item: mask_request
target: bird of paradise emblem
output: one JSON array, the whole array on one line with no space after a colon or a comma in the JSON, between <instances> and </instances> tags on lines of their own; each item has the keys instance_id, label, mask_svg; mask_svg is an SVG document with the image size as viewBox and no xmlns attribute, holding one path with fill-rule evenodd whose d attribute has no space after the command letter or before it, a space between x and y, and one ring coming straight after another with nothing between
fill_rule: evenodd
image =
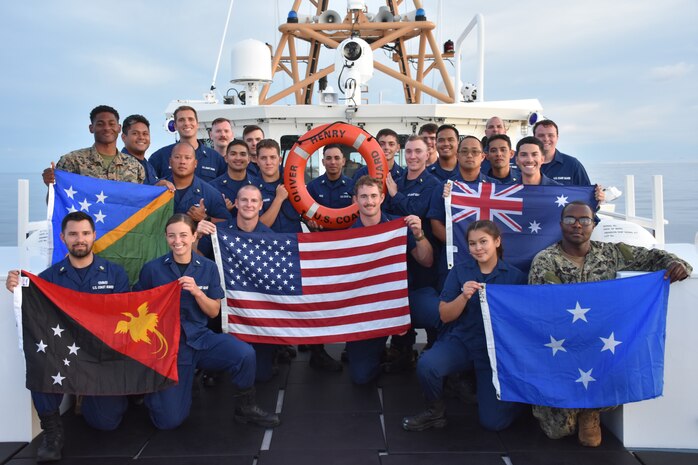
<instances>
[{"instance_id":1,"label":"bird of paradise emblem","mask_svg":"<svg viewBox=\"0 0 698 465\"><path fill-rule=\"evenodd\" d=\"M159 358L163 358L168 353L168 342L161 332L157 329L158 319L158 315L154 313L148 313L148 303L146 301L137 308L138 316L123 311L122 315L128 317L128 320L123 320L118 322L115 330L115 334L129 334L134 343L142 341L148 344L151 344L150 332L156 337L159 343L158 347L152 354L163 353Z\"/></svg>"}]
</instances>

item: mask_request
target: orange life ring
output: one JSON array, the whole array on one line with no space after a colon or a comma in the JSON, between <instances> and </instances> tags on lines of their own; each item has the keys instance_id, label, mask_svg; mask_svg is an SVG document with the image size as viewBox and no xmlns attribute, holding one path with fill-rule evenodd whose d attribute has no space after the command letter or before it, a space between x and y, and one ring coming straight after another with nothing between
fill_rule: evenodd
<instances>
[{"instance_id":1,"label":"orange life ring","mask_svg":"<svg viewBox=\"0 0 698 465\"><path fill-rule=\"evenodd\" d=\"M319 149L330 144L340 144L353 147L361 154L367 165L369 175L383 181L383 192L385 192L385 181L388 171L387 161L383 152L376 139L363 129L346 123L336 122L317 127L304 134L293 147L287 156L284 171L284 184L288 192L289 201L305 220L313 220L326 229L344 229L353 224L358 217L358 207L356 203L340 209L329 208L316 202L309 193L304 178L305 170L308 158Z\"/></svg>"}]
</instances>

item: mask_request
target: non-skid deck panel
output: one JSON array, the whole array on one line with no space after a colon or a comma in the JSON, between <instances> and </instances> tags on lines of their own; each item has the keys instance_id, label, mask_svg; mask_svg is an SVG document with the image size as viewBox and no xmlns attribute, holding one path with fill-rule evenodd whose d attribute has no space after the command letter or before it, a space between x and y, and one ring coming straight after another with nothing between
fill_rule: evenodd
<instances>
[{"instance_id":1,"label":"non-skid deck panel","mask_svg":"<svg viewBox=\"0 0 698 465\"><path fill-rule=\"evenodd\" d=\"M643 450L634 452L635 455L643 465L694 465L698 464L698 451L683 452L679 451L653 451ZM696 447L698 448L698 443L696 443Z\"/></svg>"},{"instance_id":2,"label":"non-skid deck panel","mask_svg":"<svg viewBox=\"0 0 698 465\"><path fill-rule=\"evenodd\" d=\"M548 450L546 451L522 451L512 452L509 456L513 465L642 465L629 451L589 450Z\"/></svg>"},{"instance_id":3,"label":"non-skid deck panel","mask_svg":"<svg viewBox=\"0 0 698 465\"><path fill-rule=\"evenodd\" d=\"M378 452L370 450L336 450L274 450L262 451L259 457L258 465L364 465L381 465Z\"/></svg>"},{"instance_id":4,"label":"non-skid deck panel","mask_svg":"<svg viewBox=\"0 0 698 465\"><path fill-rule=\"evenodd\" d=\"M497 433L499 436L507 452L520 451L533 451L537 452L556 451L588 451L593 450L594 452L603 451L625 451L621 442L608 430L602 426L602 442L600 446L593 449L585 448L579 445L576 434L556 440L549 439L543 432L539 426L537 421L532 415L530 410L526 410L510 427Z\"/></svg>"},{"instance_id":5,"label":"non-skid deck panel","mask_svg":"<svg viewBox=\"0 0 698 465\"><path fill-rule=\"evenodd\" d=\"M378 412L313 412L311 413L300 413L289 415L282 415L282 424L274 430L270 450L355 450L359 449L380 451L386 448Z\"/></svg>"},{"instance_id":6,"label":"non-skid deck panel","mask_svg":"<svg viewBox=\"0 0 698 465\"><path fill-rule=\"evenodd\" d=\"M4 443L0 443L0 464L3 464L16 454L19 451L28 444L25 442L6 442Z\"/></svg>"},{"instance_id":7,"label":"non-skid deck panel","mask_svg":"<svg viewBox=\"0 0 698 465\"><path fill-rule=\"evenodd\" d=\"M410 432L403 430L401 424L403 416L399 414L386 414L384 417L388 454L394 454L440 452L483 452L504 453L504 447L496 432L487 431L480 427L476 415L451 415L447 417L449 423L442 429L432 429L420 432Z\"/></svg>"},{"instance_id":8,"label":"non-skid deck panel","mask_svg":"<svg viewBox=\"0 0 698 465\"><path fill-rule=\"evenodd\" d=\"M599 465L698 465L698 453L642 451L629 453L610 432L604 429L602 446L594 449L580 447L575 436L553 441L545 437L529 410L508 429L498 433L487 431L479 426L476 404L467 404L453 397L446 399L448 424L444 429L421 432L405 432L401 426L402 418L419 412L425 405L415 372L381 376L377 383L366 386L351 385L346 363L341 373L318 372L308 365L309 353L304 352L289 364L280 365L278 375L268 382L257 384L257 401L265 410L275 411L278 399L284 399L280 415L283 423L264 441L265 429L236 424L233 419L234 402L232 385L224 377L213 387L200 387L192 402L191 416L178 428L169 432L154 429L144 406L130 406L122 425L114 432L99 432L88 427L80 417L71 412L63 416L66 432L66 444L61 465L83 465L99 463L105 465L189 465L200 464L267 465L284 464L419 465L436 463L443 465L466 463L474 465L526 464ZM0 457L13 465L35 464L36 449L41 440L41 435L28 445L13 443L0 444ZM330 345L327 350L336 358L341 354L341 345Z\"/></svg>"},{"instance_id":9,"label":"non-skid deck panel","mask_svg":"<svg viewBox=\"0 0 698 465\"><path fill-rule=\"evenodd\" d=\"M289 384L285 390L283 411L285 415L294 415L298 413L327 412L373 412L377 414L381 412L381 405L376 385L364 386L354 386L350 384L333 384L332 389L318 390L311 384Z\"/></svg>"},{"instance_id":10,"label":"non-skid deck panel","mask_svg":"<svg viewBox=\"0 0 698 465\"><path fill-rule=\"evenodd\" d=\"M380 457L381 465L466 465L504 465L505 463L500 454L470 452L472 453L433 453L385 455Z\"/></svg>"},{"instance_id":11,"label":"non-skid deck panel","mask_svg":"<svg viewBox=\"0 0 698 465\"><path fill-rule=\"evenodd\" d=\"M62 416L65 433L65 445L63 449L63 456L67 458L77 458L134 457L155 433L156 429L150 421L146 410L142 407L130 406L125 415L121 425L114 431L102 431L96 430L87 425L81 416L77 416L72 411ZM38 435L31 443L16 454L14 458L36 458L36 451L42 439L42 435Z\"/></svg>"}]
</instances>

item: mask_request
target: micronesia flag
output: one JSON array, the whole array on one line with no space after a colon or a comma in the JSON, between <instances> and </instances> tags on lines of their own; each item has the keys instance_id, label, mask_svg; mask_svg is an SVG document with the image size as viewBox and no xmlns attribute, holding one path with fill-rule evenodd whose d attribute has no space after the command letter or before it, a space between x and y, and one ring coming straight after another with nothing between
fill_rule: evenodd
<instances>
[{"instance_id":1,"label":"micronesia flag","mask_svg":"<svg viewBox=\"0 0 698 465\"><path fill-rule=\"evenodd\" d=\"M351 341L398 334L410 328L406 262L406 226L401 219L372 226L345 230L308 233L254 233L219 231L213 239L214 251L226 293L222 310L223 330L249 342L284 344L309 344Z\"/></svg>"},{"instance_id":2,"label":"micronesia flag","mask_svg":"<svg viewBox=\"0 0 698 465\"><path fill-rule=\"evenodd\" d=\"M517 286L488 284L480 294L481 304L494 385L501 400L563 408L597 408L619 405L660 396L663 391L663 378L666 314L669 291L669 280L664 278L664 270L633 277L589 283Z\"/></svg>"},{"instance_id":3,"label":"micronesia flag","mask_svg":"<svg viewBox=\"0 0 698 465\"><path fill-rule=\"evenodd\" d=\"M447 257L449 269L455 264L470 259L465 233L469 224L477 220L490 220L496 223L502 234L505 260L522 270L527 271L535 255L540 251L561 239L560 223L560 214L563 207L573 201L582 200L596 210L597 203L594 196L594 186L506 185L488 183L470 184L456 181L452 184L450 196L446 200Z\"/></svg>"},{"instance_id":4,"label":"micronesia flag","mask_svg":"<svg viewBox=\"0 0 698 465\"><path fill-rule=\"evenodd\" d=\"M93 252L124 267L132 284L136 281L143 263L166 253L168 249L164 233L166 222L172 214L174 194L165 187L99 179L62 171L55 170L55 184L49 187L48 215L52 253L51 265L63 260L67 254L67 250L60 238L62 219L70 212L81 211L90 215L94 220L97 237L93 247Z\"/></svg>"}]
</instances>

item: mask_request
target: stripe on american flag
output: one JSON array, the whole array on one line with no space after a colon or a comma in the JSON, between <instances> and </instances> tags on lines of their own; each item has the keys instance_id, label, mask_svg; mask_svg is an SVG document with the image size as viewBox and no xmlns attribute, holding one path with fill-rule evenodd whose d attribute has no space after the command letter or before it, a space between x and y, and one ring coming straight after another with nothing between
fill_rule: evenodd
<instances>
[{"instance_id":1,"label":"stripe on american flag","mask_svg":"<svg viewBox=\"0 0 698 465\"><path fill-rule=\"evenodd\" d=\"M405 331L410 325L407 285L406 254L406 227L401 219L370 227L316 233L284 234L257 234L218 232L226 287L224 319L227 323L227 331L246 341L284 344L342 342L396 334Z\"/></svg>"}]
</instances>

